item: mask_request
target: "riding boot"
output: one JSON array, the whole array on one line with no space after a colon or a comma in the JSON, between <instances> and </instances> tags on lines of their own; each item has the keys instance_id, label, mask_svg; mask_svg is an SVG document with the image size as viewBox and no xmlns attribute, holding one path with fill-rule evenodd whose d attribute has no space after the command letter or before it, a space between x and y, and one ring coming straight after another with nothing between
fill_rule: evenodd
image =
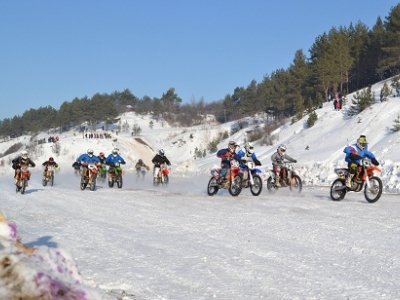
<instances>
[{"instance_id":1,"label":"riding boot","mask_svg":"<svg viewBox=\"0 0 400 300\"><path fill-rule=\"evenodd\" d=\"M354 176L354 174L349 173L346 179L345 185L350 188L351 186L351 181Z\"/></svg>"},{"instance_id":2,"label":"riding boot","mask_svg":"<svg viewBox=\"0 0 400 300\"><path fill-rule=\"evenodd\" d=\"M280 181L280 177L278 174L275 179L275 184L278 188L279 187L281 186Z\"/></svg>"}]
</instances>

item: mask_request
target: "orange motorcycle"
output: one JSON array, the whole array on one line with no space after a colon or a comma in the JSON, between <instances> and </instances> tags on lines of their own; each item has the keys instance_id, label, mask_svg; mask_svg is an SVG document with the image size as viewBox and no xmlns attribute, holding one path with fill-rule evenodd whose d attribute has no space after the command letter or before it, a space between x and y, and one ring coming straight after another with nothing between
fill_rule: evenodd
<instances>
[{"instance_id":1,"label":"orange motorcycle","mask_svg":"<svg viewBox=\"0 0 400 300\"><path fill-rule=\"evenodd\" d=\"M90 189L92 191L94 191L96 188L96 183L97 177L99 170L99 166L100 168L101 164L89 163L87 167L87 174L83 177L81 177L81 179L80 186L81 190L85 190L88 185Z\"/></svg>"},{"instance_id":2,"label":"orange motorcycle","mask_svg":"<svg viewBox=\"0 0 400 300\"><path fill-rule=\"evenodd\" d=\"M24 194L27 186L28 186L28 182L30 178L31 172L30 174L29 168L28 166L24 166L20 168L20 171L18 175L17 174L16 192L21 192L19 193Z\"/></svg>"},{"instance_id":3,"label":"orange motorcycle","mask_svg":"<svg viewBox=\"0 0 400 300\"><path fill-rule=\"evenodd\" d=\"M207 190L208 195L211 196L215 195L219 189L227 188L229 192L232 196L237 196L241 193L243 186L242 184L243 180L242 174L240 174L240 166L238 161L234 159L230 161L231 167L231 176L229 182L229 186L224 185L224 181L226 174L226 170L222 170L220 167L216 167L211 170L211 177L208 183Z\"/></svg>"},{"instance_id":4,"label":"orange motorcycle","mask_svg":"<svg viewBox=\"0 0 400 300\"><path fill-rule=\"evenodd\" d=\"M363 158L362 165L358 167L358 171L353 177L351 183L351 187L347 187L345 184L345 180L349 174L349 170L346 168L337 168L334 170L338 177L332 184L330 191L330 195L333 201L338 201L343 200L347 192L351 191L356 192L360 192L364 187L364 195L366 200L370 203L374 203L379 200L382 194L383 187L381 179L374 174L382 171L378 166L374 166L368 158Z\"/></svg>"},{"instance_id":5,"label":"orange motorcycle","mask_svg":"<svg viewBox=\"0 0 400 300\"><path fill-rule=\"evenodd\" d=\"M154 186L158 186L159 184L168 185L169 183L169 171L166 165L167 164L161 164L157 173L157 175L153 180L153 184Z\"/></svg>"}]
</instances>

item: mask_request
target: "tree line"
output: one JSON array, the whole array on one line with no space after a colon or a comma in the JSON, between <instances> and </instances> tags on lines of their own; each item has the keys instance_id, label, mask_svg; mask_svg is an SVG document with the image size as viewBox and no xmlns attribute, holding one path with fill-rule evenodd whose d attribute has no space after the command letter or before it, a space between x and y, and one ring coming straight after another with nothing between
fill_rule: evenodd
<instances>
[{"instance_id":1,"label":"tree line","mask_svg":"<svg viewBox=\"0 0 400 300\"><path fill-rule=\"evenodd\" d=\"M328 97L337 93L345 95L369 86L374 83L399 74L400 66L400 4L391 8L384 21L379 16L371 30L362 21L346 26L334 27L318 36L310 47L308 58L301 49L295 52L293 61L287 69L278 69L267 75L259 82L252 80L247 87L236 87L231 94L226 94L224 98L208 103L203 100L192 99L189 103L182 104L182 100L172 87L159 97L144 96L140 100L128 89L108 94L96 94L91 97L76 98L69 102L64 102L58 110L50 106L27 110L22 115L0 120L0 136L17 136L29 132L37 132L51 128L67 129L85 122L92 124L102 121L113 123L120 113L132 110L140 114L150 113L156 117L161 117L167 121L182 126L201 124L205 114L214 114L219 122L231 121L260 112L266 112L278 120L292 116L300 118L305 114L310 114L324 102L328 101Z\"/></svg>"}]
</instances>

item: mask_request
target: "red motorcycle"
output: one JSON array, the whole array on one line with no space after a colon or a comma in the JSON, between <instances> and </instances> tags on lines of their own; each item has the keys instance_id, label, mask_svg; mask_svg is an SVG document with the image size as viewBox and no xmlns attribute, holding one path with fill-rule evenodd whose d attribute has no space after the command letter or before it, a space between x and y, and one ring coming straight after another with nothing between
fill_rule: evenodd
<instances>
[{"instance_id":1,"label":"red motorcycle","mask_svg":"<svg viewBox=\"0 0 400 300\"><path fill-rule=\"evenodd\" d=\"M345 186L345 181L350 171L346 168L337 168L334 170L338 177L332 184L330 191L331 198L335 201L339 201L343 199L348 191L359 192L364 188L364 195L366 200L370 203L374 203L380 199L383 189L382 180L374 174L382 171L378 166L374 166L368 158L363 158L362 165L358 167L358 171L353 177L351 181L351 186L349 187Z\"/></svg>"},{"instance_id":2,"label":"red motorcycle","mask_svg":"<svg viewBox=\"0 0 400 300\"><path fill-rule=\"evenodd\" d=\"M224 184L225 175L220 167L216 167L211 170L211 177L208 183L207 192L209 196L213 196L217 193L219 189L228 189L229 193L233 196L238 196L241 192L243 187L242 184L242 176L240 173L240 166L239 162L235 160L231 160L230 165L231 163L231 174L228 186Z\"/></svg>"},{"instance_id":3,"label":"red motorcycle","mask_svg":"<svg viewBox=\"0 0 400 300\"><path fill-rule=\"evenodd\" d=\"M50 165L45 168L45 174L44 174L42 182L43 186L46 186L48 182L51 186L53 186L54 182L54 175L55 167Z\"/></svg>"},{"instance_id":4,"label":"red motorcycle","mask_svg":"<svg viewBox=\"0 0 400 300\"><path fill-rule=\"evenodd\" d=\"M154 186L158 186L159 184L168 185L169 183L169 171L166 164L161 164L157 173L157 176L153 178L153 182Z\"/></svg>"}]
</instances>

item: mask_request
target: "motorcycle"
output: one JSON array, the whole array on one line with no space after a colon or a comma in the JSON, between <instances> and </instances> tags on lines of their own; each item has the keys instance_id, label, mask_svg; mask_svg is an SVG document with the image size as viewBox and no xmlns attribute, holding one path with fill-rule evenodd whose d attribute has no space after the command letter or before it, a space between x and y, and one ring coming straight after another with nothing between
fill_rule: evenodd
<instances>
[{"instance_id":1,"label":"motorcycle","mask_svg":"<svg viewBox=\"0 0 400 300\"><path fill-rule=\"evenodd\" d=\"M96 187L96 183L97 177L99 170L100 164L89 163L87 167L87 175L86 175L82 178L81 176L81 181L80 186L81 190L85 190L87 186L89 186L91 191L94 191Z\"/></svg>"},{"instance_id":2,"label":"motorcycle","mask_svg":"<svg viewBox=\"0 0 400 300\"><path fill-rule=\"evenodd\" d=\"M213 196L217 193L219 189L228 189L229 193L233 196L237 196L241 193L242 189L242 177L239 173L240 169L239 162L235 160L231 160L230 164L231 166L231 174L228 187L224 186L225 173L223 173L227 171L221 169L220 167L216 167L211 170L211 177L208 183L207 192L209 196Z\"/></svg>"},{"instance_id":3,"label":"motorcycle","mask_svg":"<svg viewBox=\"0 0 400 300\"><path fill-rule=\"evenodd\" d=\"M17 179L16 188L16 192L21 192L19 193L24 194L27 186L28 186L28 182L30 178L30 172L28 166L23 166L22 168L21 166L20 172Z\"/></svg>"},{"instance_id":4,"label":"motorcycle","mask_svg":"<svg viewBox=\"0 0 400 300\"><path fill-rule=\"evenodd\" d=\"M163 184L168 185L169 183L169 171L166 165L167 164L161 164L159 168L159 171L155 170L155 171L157 174L157 176L153 178L153 184L154 186L158 186L159 184Z\"/></svg>"},{"instance_id":5,"label":"motorcycle","mask_svg":"<svg viewBox=\"0 0 400 300\"><path fill-rule=\"evenodd\" d=\"M113 187L116 182L118 188L122 188L123 182L122 174L123 170L120 165L120 163L115 163L114 166L110 167L108 172L108 184L110 188L114 188Z\"/></svg>"},{"instance_id":6,"label":"motorcycle","mask_svg":"<svg viewBox=\"0 0 400 300\"><path fill-rule=\"evenodd\" d=\"M267 181L267 188L270 193L273 193L280 188L285 187L289 187L290 190L295 191L299 193L302 191L302 183L301 179L294 169L292 164L289 163L289 161L283 161L284 166L281 170L280 176L279 180L280 186L276 186L276 175L273 169L269 170L270 175Z\"/></svg>"},{"instance_id":7,"label":"motorcycle","mask_svg":"<svg viewBox=\"0 0 400 300\"><path fill-rule=\"evenodd\" d=\"M380 199L383 189L382 180L374 174L381 171L380 167L374 166L368 158L363 158L361 166L359 166L357 173L353 177L351 181L351 187L348 187L344 184L349 172L348 168L337 168L334 170L338 177L332 184L330 191L330 195L333 201L339 201L343 199L348 191L359 192L364 188L364 195L366 200L370 203L374 203Z\"/></svg>"},{"instance_id":8,"label":"motorcycle","mask_svg":"<svg viewBox=\"0 0 400 300\"><path fill-rule=\"evenodd\" d=\"M102 166L101 164L99 175L100 173L99 178L104 182L107 177L107 168L105 164L103 164Z\"/></svg>"},{"instance_id":9,"label":"motorcycle","mask_svg":"<svg viewBox=\"0 0 400 300\"><path fill-rule=\"evenodd\" d=\"M53 186L54 182L54 175L55 167L53 166L47 166L47 170L43 177L42 182L43 186L46 186L48 182L51 186Z\"/></svg>"},{"instance_id":10,"label":"motorcycle","mask_svg":"<svg viewBox=\"0 0 400 300\"><path fill-rule=\"evenodd\" d=\"M263 185L262 180L260 174L263 172L258 168L257 168L254 162L251 158L247 157L243 157L242 160L244 164L240 165L240 173L242 177L242 188L250 188L252 195L257 196L261 193Z\"/></svg>"}]
</instances>

